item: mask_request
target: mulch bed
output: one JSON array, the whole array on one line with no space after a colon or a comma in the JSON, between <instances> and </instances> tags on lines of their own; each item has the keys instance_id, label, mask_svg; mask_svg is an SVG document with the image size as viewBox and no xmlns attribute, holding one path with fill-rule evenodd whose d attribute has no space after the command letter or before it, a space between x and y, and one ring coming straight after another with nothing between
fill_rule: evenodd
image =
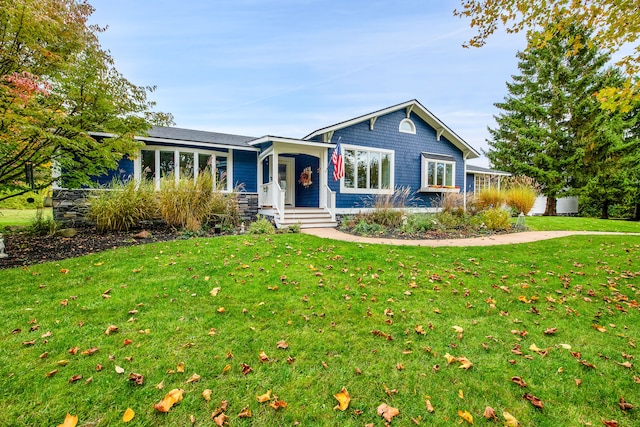
<instances>
[{"instance_id":1,"label":"mulch bed","mask_svg":"<svg viewBox=\"0 0 640 427\"><path fill-rule=\"evenodd\" d=\"M0 269L11 268L81 256L115 248L155 242L168 241L183 238L184 234L167 228L152 228L150 237L141 239L132 237L141 231L100 233L94 228L77 228L78 234L73 237L43 236L36 236L21 232L15 232L4 235L6 258L0 258Z\"/></svg>"}]
</instances>

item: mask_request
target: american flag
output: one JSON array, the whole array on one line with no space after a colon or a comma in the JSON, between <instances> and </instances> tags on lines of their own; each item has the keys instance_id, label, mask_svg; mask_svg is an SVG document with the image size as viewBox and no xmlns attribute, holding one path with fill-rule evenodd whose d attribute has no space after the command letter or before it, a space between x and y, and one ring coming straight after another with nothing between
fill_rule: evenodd
<instances>
[{"instance_id":1,"label":"american flag","mask_svg":"<svg viewBox=\"0 0 640 427\"><path fill-rule=\"evenodd\" d=\"M344 177L345 173L344 168L344 160L340 143L339 141L334 149L331 157L331 161L334 167L333 173L334 181L337 181Z\"/></svg>"}]
</instances>

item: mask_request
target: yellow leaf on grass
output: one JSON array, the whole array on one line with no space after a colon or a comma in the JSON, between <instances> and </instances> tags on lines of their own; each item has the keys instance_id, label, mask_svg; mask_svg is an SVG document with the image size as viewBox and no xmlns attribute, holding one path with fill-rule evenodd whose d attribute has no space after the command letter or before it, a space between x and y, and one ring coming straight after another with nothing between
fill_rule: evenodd
<instances>
[{"instance_id":1,"label":"yellow leaf on grass","mask_svg":"<svg viewBox=\"0 0 640 427\"><path fill-rule=\"evenodd\" d=\"M135 413L131 408L127 408L123 416L122 421L126 423L130 421L134 418L135 414Z\"/></svg>"},{"instance_id":2,"label":"yellow leaf on grass","mask_svg":"<svg viewBox=\"0 0 640 427\"><path fill-rule=\"evenodd\" d=\"M339 393L334 394L334 398L338 399L339 404L334 407L334 410L337 409L344 411L348 408L350 400L350 396L346 388L344 386Z\"/></svg>"},{"instance_id":3,"label":"yellow leaf on grass","mask_svg":"<svg viewBox=\"0 0 640 427\"><path fill-rule=\"evenodd\" d=\"M464 399L464 393L462 389L459 389L458 393L458 397L461 399Z\"/></svg>"},{"instance_id":4,"label":"yellow leaf on grass","mask_svg":"<svg viewBox=\"0 0 640 427\"><path fill-rule=\"evenodd\" d=\"M504 419L505 417L505 427L518 427L519 424L516 418L508 412L504 411L503 414Z\"/></svg>"},{"instance_id":5,"label":"yellow leaf on grass","mask_svg":"<svg viewBox=\"0 0 640 427\"><path fill-rule=\"evenodd\" d=\"M200 380L201 376L195 373L186 381L187 384L190 383L198 382Z\"/></svg>"},{"instance_id":6,"label":"yellow leaf on grass","mask_svg":"<svg viewBox=\"0 0 640 427\"><path fill-rule=\"evenodd\" d=\"M179 403L182 399L184 390L180 389L173 389L164 396L163 400L156 404L154 404L154 408L160 412L168 412L175 403Z\"/></svg>"},{"instance_id":7,"label":"yellow leaf on grass","mask_svg":"<svg viewBox=\"0 0 640 427\"><path fill-rule=\"evenodd\" d=\"M462 365L458 367L461 369L469 370L468 369L473 366L473 363L469 361L466 357L462 356L462 357L457 358L457 361Z\"/></svg>"},{"instance_id":8,"label":"yellow leaf on grass","mask_svg":"<svg viewBox=\"0 0 640 427\"><path fill-rule=\"evenodd\" d=\"M453 326L452 328L458 333L463 333L464 331L464 329L458 326Z\"/></svg>"},{"instance_id":9,"label":"yellow leaf on grass","mask_svg":"<svg viewBox=\"0 0 640 427\"><path fill-rule=\"evenodd\" d=\"M212 390L210 389L205 389L202 393L203 398L208 402L211 400Z\"/></svg>"},{"instance_id":10,"label":"yellow leaf on grass","mask_svg":"<svg viewBox=\"0 0 640 427\"><path fill-rule=\"evenodd\" d=\"M457 359L457 358L453 356L448 353L447 352L444 356L447 362L447 364L450 364L456 361Z\"/></svg>"},{"instance_id":11,"label":"yellow leaf on grass","mask_svg":"<svg viewBox=\"0 0 640 427\"><path fill-rule=\"evenodd\" d=\"M74 427L76 426L78 422L78 418L77 416L73 416L68 413L67 414L63 423L57 426L58 427Z\"/></svg>"},{"instance_id":12,"label":"yellow leaf on grass","mask_svg":"<svg viewBox=\"0 0 640 427\"><path fill-rule=\"evenodd\" d=\"M176 368L176 372L180 373L184 373L184 366L185 366L184 362L180 362L177 366Z\"/></svg>"},{"instance_id":13,"label":"yellow leaf on grass","mask_svg":"<svg viewBox=\"0 0 640 427\"><path fill-rule=\"evenodd\" d=\"M257 395L256 397L258 401L258 402L263 403L268 401L271 400L271 390L268 390L267 392L262 395Z\"/></svg>"},{"instance_id":14,"label":"yellow leaf on grass","mask_svg":"<svg viewBox=\"0 0 640 427\"><path fill-rule=\"evenodd\" d=\"M464 411L458 410L457 413L461 418L471 424L474 424L473 420L473 416L467 411Z\"/></svg>"}]
</instances>

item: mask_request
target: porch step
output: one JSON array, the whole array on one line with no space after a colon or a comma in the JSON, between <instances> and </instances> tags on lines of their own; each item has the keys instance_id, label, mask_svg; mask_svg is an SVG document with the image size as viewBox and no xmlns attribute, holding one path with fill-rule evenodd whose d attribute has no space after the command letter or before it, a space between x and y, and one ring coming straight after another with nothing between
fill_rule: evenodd
<instances>
[{"instance_id":1,"label":"porch step","mask_svg":"<svg viewBox=\"0 0 640 427\"><path fill-rule=\"evenodd\" d=\"M337 227L337 222L331 220L331 215L326 210L317 208L285 208L285 220L280 222L280 227L285 227L299 224L301 228L333 228Z\"/></svg>"}]
</instances>

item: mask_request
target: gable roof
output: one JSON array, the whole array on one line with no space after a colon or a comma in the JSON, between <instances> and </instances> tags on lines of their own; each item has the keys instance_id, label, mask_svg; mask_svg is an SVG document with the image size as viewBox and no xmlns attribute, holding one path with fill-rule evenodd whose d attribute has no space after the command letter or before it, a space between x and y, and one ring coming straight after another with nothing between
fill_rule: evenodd
<instances>
[{"instance_id":1,"label":"gable roof","mask_svg":"<svg viewBox=\"0 0 640 427\"><path fill-rule=\"evenodd\" d=\"M409 101L389 107L320 129L315 131L303 138L307 140L317 136L327 134L331 135L334 131L348 127L369 120L375 121L378 117L403 109L406 109L407 118L412 112L436 130L438 140L443 136L466 155L468 159L480 157L480 153L477 151L415 99Z\"/></svg>"}]
</instances>

